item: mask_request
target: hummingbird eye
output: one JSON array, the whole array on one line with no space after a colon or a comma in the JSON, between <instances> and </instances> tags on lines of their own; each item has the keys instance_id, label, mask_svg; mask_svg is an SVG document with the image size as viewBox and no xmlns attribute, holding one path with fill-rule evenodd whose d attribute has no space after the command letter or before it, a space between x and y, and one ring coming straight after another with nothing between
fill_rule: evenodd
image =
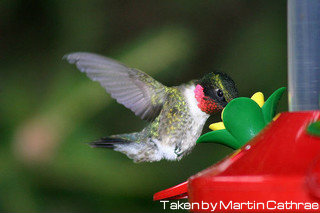
<instances>
[{"instance_id":1,"label":"hummingbird eye","mask_svg":"<svg viewBox=\"0 0 320 213\"><path fill-rule=\"evenodd\" d=\"M221 98L222 96L223 98L223 93L221 89L216 89L216 92L217 96Z\"/></svg>"}]
</instances>

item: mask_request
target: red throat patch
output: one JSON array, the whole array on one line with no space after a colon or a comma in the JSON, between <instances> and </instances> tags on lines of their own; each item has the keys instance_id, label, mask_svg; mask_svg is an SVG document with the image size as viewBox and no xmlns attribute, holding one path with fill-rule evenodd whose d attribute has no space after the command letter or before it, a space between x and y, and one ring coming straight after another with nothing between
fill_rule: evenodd
<instances>
[{"instance_id":1,"label":"red throat patch","mask_svg":"<svg viewBox=\"0 0 320 213\"><path fill-rule=\"evenodd\" d=\"M217 112L223 109L223 107L222 107L215 102L214 101L214 100L204 94L202 85L197 84L195 90L194 90L196 101L197 99L198 104L197 104L200 109L204 112L208 114L212 114L215 112Z\"/></svg>"}]
</instances>

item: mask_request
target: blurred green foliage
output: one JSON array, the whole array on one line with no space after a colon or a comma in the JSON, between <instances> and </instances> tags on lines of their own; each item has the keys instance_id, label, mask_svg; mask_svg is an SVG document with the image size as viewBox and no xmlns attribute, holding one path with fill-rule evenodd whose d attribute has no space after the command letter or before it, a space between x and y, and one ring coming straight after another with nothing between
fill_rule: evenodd
<instances>
[{"instance_id":1,"label":"blurred green foliage","mask_svg":"<svg viewBox=\"0 0 320 213\"><path fill-rule=\"evenodd\" d=\"M61 60L64 54L76 51L89 51L109 56L146 72L164 84L170 86L179 84L200 77L206 73L215 70L220 70L231 75L237 83L241 96L250 96L258 90L269 96L275 89L286 85L286 0L275 0L265 1L261 0L189 1L185 0L167 1L118 1L86 0L70 1L49 0L45 1L4 0L0 2L0 63L1 67L0 78L0 212L98 212L163 212L161 204L152 200L152 195L156 192L182 182L192 175L206 168L230 153L231 149L215 144L198 144L191 154L178 162L169 162L145 163L135 164L124 155L109 150L91 149L84 143L111 134L137 131L146 124L124 107L118 104L96 83L91 81L74 67ZM280 111L287 110L286 96L280 104ZM218 115L209 119L208 123L219 120ZM208 124L203 131L208 131Z\"/></svg>"}]
</instances>

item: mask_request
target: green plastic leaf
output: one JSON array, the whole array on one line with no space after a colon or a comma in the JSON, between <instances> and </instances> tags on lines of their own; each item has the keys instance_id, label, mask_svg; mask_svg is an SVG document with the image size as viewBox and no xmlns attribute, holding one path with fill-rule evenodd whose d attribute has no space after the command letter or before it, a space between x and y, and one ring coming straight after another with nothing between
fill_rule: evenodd
<instances>
[{"instance_id":1,"label":"green plastic leaf","mask_svg":"<svg viewBox=\"0 0 320 213\"><path fill-rule=\"evenodd\" d=\"M249 98L244 97L240 97L232 100L225 108L223 116L223 121L227 130L228 130L233 137L237 139L240 144L244 144L250 140L264 128L266 124L263 116L262 111L258 104L256 102Z\"/></svg>"},{"instance_id":2,"label":"green plastic leaf","mask_svg":"<svg viewBox=\"0 0 320 213\"><path fill-rule=\"evenodd\" d=\"M262 111L264 118L264 119L267 125L270 121L271 122L275 115L279 101L283 94L286 89L287 88L284 87L277 89L267 100L262 107Z\"/></svg>"},{"instance_id":3,"label":"green plastic leaf","mask_svg":"<svg viewBox=\"0 0 320 213\"><path fill-rule=\"evenodd\" d=\"M239 149L242 145L225 129L221 129L223 130L218 130L206 133L198 138L197 143L217 143L222 144L234 149Z\"/></svg>"},{"instance_id":4,"label":"green plastic leaf","mask_svg":"<svg viewBox=\"0 0 320 213\"><path fill-rule=\"evenodd\" d=\"M320 137L320 121L316 121L318 122L311 123L308 127L307 130L308 134Z\"/></svg>"}]
</instances>

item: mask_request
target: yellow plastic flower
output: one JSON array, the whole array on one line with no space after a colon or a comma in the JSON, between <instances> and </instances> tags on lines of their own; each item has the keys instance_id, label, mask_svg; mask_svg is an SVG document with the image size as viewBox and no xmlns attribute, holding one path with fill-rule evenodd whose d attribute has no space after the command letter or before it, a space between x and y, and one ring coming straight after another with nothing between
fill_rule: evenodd
<instances>
[{"instance_id":1,"label":"yellow plastic flower","mask_svg":"<svg viewBox=\"0 0 320 213\"><path fill-rule=\"evenodd\" d=\"M253 100L261 107L263 106L264 102L265 102L263 93L259 92L256 92L256 94L255 92L251 98Z\"/></svg>"},{"instance_id":2,"label":"yellow plastic flower","mask_svg":"<svg viewBox=\"0 0 320 213\"><path fill-rule=\"evenodd\" d=\"M210 125L209 124L209 128L214 131L217 130L225 129L225 127L223 123L224 122L216 122L218 123L214 123Z\"/></svg>"},{"instance_id":3,"label":"yellow plastic flower","mask_svg":"<svg viewBox=\"0 0 320 213\"><path fill-rule=\"evenodd\" d=\"M261 92L257 92L253 94L251 98L253 100L261 107L262 107L265 102L263 93ZM216 122L218 123L214 123L209 126L210 129L214 131L217 130L225 129L224 123L222 122ZM223 115L224 109L221 114L221 118L223 121Z\"/></svg>"}]
</instances>

